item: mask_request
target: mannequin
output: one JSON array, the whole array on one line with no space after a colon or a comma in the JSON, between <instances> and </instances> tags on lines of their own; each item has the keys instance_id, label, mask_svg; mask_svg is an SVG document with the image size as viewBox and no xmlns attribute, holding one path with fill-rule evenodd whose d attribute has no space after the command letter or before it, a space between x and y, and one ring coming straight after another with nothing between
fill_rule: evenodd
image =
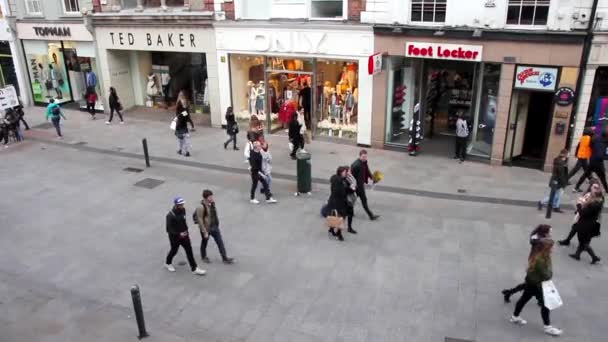
<instances>
[{"instance_id":1,"label":"mannequin","mask_svg":"<svg viewBox=\"0 0 608 342\"><path fill-rule=\"evenodd\" d=\"M348 89L345 96L344 103L344 114L343 123L349 125L350 125L350 118L354 109L355 101L354 97L351 92L350 89Z\"/></svg>"},{"instance_id":2,"label":"mannequin","mask_svg":"<svg viewBox=\"0 0 608 342\"><path fill-rule=\"evenodd\" d=\"M329 102L329 107L330 121L337 118L339 114L338 113L338 95L335 88L331 88L331 96Z\"/></svg>"},{"instance_id":3,"label":"mannequin","mask_svg":"<svg viewBox=\"0 0 608 342\"><path fill-rule=\"evenodd\" d=\"M357 65L354 63L348 63L347 65L346 78L348 82L348 87L352 89L353 88L355 87L356 83L356 77Z\"/></svg>"},{"instance_id":4,"label":"mannequin","mask_svg":"<svg viewBox=\"0 0 608 342\"><path fill-rule=\"evenodd\" d=\"M248 105L248 110L250 114L254 114L255 112L255 104L257 96L257 90L252 81L248 81L247 83L248 91L247 89Z\"/></svg>"},{"instance_id":5,"label":"mannequin","mask_svg":"<svg viewBox=\"0 0 608 342\"><path fill-rule=\"evenodd\" d=\"M48 77L47 79L51 81L52 88L56 91L57 97L57 99L62 99L62 91L61 91L58 77L57 73L54 69L52 64L49 64L49 68Z\"/></svg>"},{"instance_id":6,"label":"mannequin","mask_svg":"<svg viewBox=\"0 0 608 342\"><path fill-rule=\"evenodd\" d=\"M279 109L279 107L277 104L277 94L275 86L276 82L277 81L271 80L268 85L268 94L267 98L269 102L270 112L273 113L278 113Z\"/></svg>"},{"instance_id":7,"label":"mannequin","mask_svg":"<svg viewBox=\"0 0 608 342\"><path fill-rule=\"evenodd\" d=\"M158 91L156 83L156 76L152 73L150 73L147 77L148 79L146 88L147 100L151 102L153 100L153 96L156 96L158 93Z\"/></svg>"},{"instance_id":8,"label":"mannequin","mask_svg":"<svg viewBox=\"0 0 608 342\"><path fill-rule=\"evenodd\" d=\"M208 79L205 79L204 83L203 98L203 105L208 106L209 104L208 84Z\"/></svg>"},{"instance_id":9,"label":"mannequin","mask_svg":"<svg viewBox=\"0 0 608 342\"><path fill-rule=\"evenodd\" d=\"M168 106L169 100L169 94L171 78L169 72L166 72L161 74L161 82L162 90L164 97L165 105Z\"/></svg>"},{"instance_id":10,"label":"mannequin","mask_svg":"<svg viewBox=\"0 0 608 342\"><path fill-rule=\"evenodd\" d=\"M260 81L257 87L256 92L255 108L257 114L264 114L264 106L265 90L265 86L264 81Z\"/></svg>"}]
</instances>

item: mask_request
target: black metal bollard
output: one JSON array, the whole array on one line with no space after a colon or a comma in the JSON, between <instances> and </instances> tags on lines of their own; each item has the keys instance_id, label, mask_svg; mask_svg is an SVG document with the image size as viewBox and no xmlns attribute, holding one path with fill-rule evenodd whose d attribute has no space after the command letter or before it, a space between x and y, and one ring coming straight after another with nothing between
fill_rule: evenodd
<instances>
[{"instance_id":1,"label":"black metal bollard","mask_svg":"<svg viewBox=\"0 0 608 342\"><path fill-rule=\"evenodd\" d=\"M555 198L557 187L556 181L551 180L551 188L549 198L547 205L546 215L546 219L550 219L552 214L553 206L553 202Z\"/></svg>"},{"instance_id":2,"label":"black metal bollard","mask_svg":"<svg viewBox=\"0 0 608 342\"><path fill-rule=\"evenodd\" d=\"M140 290L137 284L131 287L131 293L134 309L136 319L139 333L138 339L142 339L149 336L146 330L141 300Z\"/></svg>"},{"instance_id":3,"label":"black metal bollard","mask_svg":"<svg viewBox=\"0 0 608 342\"><path fill-rule=\"evenodd\" d=\"M147 139L145 138L141 140L143 141L142 142L144 153L146 165L148 167L150 167L149 153L148 150Z\"/></svg>"}]
</instances>

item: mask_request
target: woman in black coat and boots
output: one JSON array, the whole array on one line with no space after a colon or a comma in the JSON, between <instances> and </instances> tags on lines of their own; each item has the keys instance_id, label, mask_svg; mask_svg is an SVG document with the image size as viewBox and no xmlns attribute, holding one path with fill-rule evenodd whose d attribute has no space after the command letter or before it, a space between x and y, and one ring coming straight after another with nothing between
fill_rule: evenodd
<instances>
[{"instance_id":1,"label":"woman in black coat and boots","mask_svg":"<svg viewBox=\"0 0 608 342\"><path fill-rule=\"evenodd\" d=\"M290 157L295 160L296 158L296 153L299 148L304 149L304 140L302 136L301 131L302 126L298 120L298 114L296 111L293 115L289 125L288 135L289 139L293 146L292 151Z\"/></svg>"},{"instance_id":2,"label":"woman in black coat and boots","mask_svg":"<svg viewBox=\"0 0 608 342\"><path fill-rule=\"evenodd\" d=\"M335 209L338 216L343 217L347 216L348 212L347 193L345 183L345 179L347 175L348 168L343 166L338 167L335 175L330 178L331 192L328 202L328 211L331 215ZM327 233L337 237L340 241L344 240L341 230L341 227L330 227Z\"/></svg>"},{"instance_id":3,"label":"woman in black coat and boots","mask_svg":"<svg viewBox=\"0 0 608 342\"><path fill-rule=\"evenodd\" d=\"M591 197L601 194L601 188L600 181L592 177L589 181L590 183L589 187L585 193L577 199L577 204L579 203L583 204ZM558 241L559 245L564 246L569 246L572 239L576 235L577 231L577 224L579 220L580 216L577 210L575 214L574 222L571 227L571 229L567 237L563 240Z\"/></svg>"},{"instance_id":4,"label":"woman in black coat and boots","mask_svg":"<svg viewBox=\"0 0 608 342\"><path fill-rule=\"evenodd\" d=\"M600 235L600 224L598 221L600 215L603 207L604 199L603 193L601 190L597 191L592 191L583 199L578 201L577 206L578 219L575 224L579 243L578 247L575 253L570 255L569 256L576 260L580 260L580 254L585 250L592 258L591 264L595 264L600 261L600 258L596 256L590 245L591 239Z\"/></svg>"},{"instance_id":5,"label":"woman in black coat and boots","mask_svg":"<svg viewBox=\"0 0 608 342\"><path fill-rule=\"evenodd\" d=\"M233 150L239 150L237 146L237 135L239 131L238 125L236 121L232 106L227 108L225 117L226 119L226 129L227 133L230 137L224 144L224 149L226 149L228 145L232 140L233 144Z\"/></svg>"}]
</instances>

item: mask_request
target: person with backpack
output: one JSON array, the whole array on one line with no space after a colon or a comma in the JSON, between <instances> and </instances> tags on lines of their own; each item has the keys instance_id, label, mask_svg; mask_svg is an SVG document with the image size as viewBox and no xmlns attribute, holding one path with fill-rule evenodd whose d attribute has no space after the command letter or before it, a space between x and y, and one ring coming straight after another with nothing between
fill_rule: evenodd
<instances>
[{"instance_id":1,"label":"person with backpack","mask_svg":"<svg viewBox=\"0 0 608 342\"><path fill-rule=\"evenodd\" d=\"M122 105L118 96L115 88L114 87L110 87L110 93L108 101L109 102L110 112L110 116L108 121L106 121L106 125L110 125L112 121L114 113L115 111L119 117L121 125L122 124L124 124L123 116L122 116L121 112L123 109Z\"/></svg>"},{"instance_id":2,"label":"person with backpack","mask_svg":"<svg viewBox=\"0 0 608 342\"><path fill-rule=\"evenodd\" d=\"M177 197L173 201L174 205L173 207L166 216L166 229L170 243L170 250L166 258L165 267L169 272L174 272L176 271L172 263L173 258L177 253L180 246L184 248L192 273L201 276L206 274L206 271L198 267L194 258L191 243L188 232L188 228L186 220L185 200L181 197Z\"/></svg>"},{"instance_id":3,"label":"person with backpack","mask_svg":"<svg viewBox=\"0 0 608 342\"><path fill-rule=\"evenodd\" d=\"M580 188L585 178L590 178L592 173L595 173L600 180L603 187L604 191L608 191L608 185L606 179L606 172L604 164L605 148L603 133L602 135L596 133L591 139L591 155L590 159L589 166L583 176L580 178L575 187Z\"/></svg>"},{"instance_id":4,"label":"person with backpack","mask_svg":"<svg viewBox=\"0 0 608 342\"><path fill-rule=\"evenodd\" d=\"M233 142L233 150L237 151L239 149L237 146L237 135L239 131L238 122L237 124L232 105L227 108L225 117L226 119L226 131L230 138L224 143L224 149L226 149L230 142Z\"/></svg>"},{"instance_id":5,"label":"person with backpack","mask_svg":"<svg viewBox=\"0 0 608 342\"><path fill-rule=\"evenodd\" d=\"M454 159L460 159L461 164L465 160L466 156L467 143L469 134L469 130L467 122L464 118L463 112L459 111L457 115L458 117L456 124L456 133L455 150L455 154Z\"/></svg>"},{"instance_id":6,"label":"person with backpack","mask_svg":"<svg viewBox=\"0 0 608 342\"><path fill-rule=\"evenodd\" d=\"M549 184L549 194L542 200L537 203L537 207L539 211L542 210L544 205L549 205L550 195L552 187L556 187L552 205L554 212L563 213L563 212L560 208L561 200L561 196L568 183L568 168L567 166L568 150L562 149L559 154L554 160L552 173Z\"/></svg>"},{"instance_id":7,"label":"person with backpack","mask_svg":"<svg viewBox=\"0 0 608 342\"><path fill-rule=\"evenodd\" d=\"M219 225L220 221L219 220L213 193L211 190L205 189L202 194L201 206L196 209L193 215L194 222L199 226L202 238L200 250L202 261L206 263L210 263L210 259L207 257L206 248L210 237L212 237L218 247L222 260L226 264L233 264L235 260L227 255Z\"/></svg>"},{"instance_id":8,"label":"person with backpack","mask_svg":"<svg viewBox=\"0 0 608 342\"><path fill-rule=\"evenodd\" d=\"M54 99L51 98L49 101L49 104L46 109L46 116L47 120L51 121L56 130L59 139L63 139L60 126L60 121L62 117L65 121L66 118L62 111L60 106L56 103Z\"/></svg>"},{"instance_id":9,"label":"person with backpack","mask_svg":"<svg viewBox=\"0 0 608 342\"><path fill-rule=\"evenodd\" d=\"M91 116L94 121L96 119L95 114L96 114L95 109L95 105L97 101L98 97L94 89L95 88L89 87L86 96L86 104L87 110L91 115Z\"/></svg>"}]
</instances>

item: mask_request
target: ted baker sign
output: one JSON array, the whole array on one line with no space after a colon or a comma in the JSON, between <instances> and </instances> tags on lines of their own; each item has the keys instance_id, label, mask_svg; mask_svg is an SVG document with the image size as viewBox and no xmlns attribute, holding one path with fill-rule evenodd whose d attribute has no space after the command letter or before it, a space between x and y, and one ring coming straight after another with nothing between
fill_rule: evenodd
<instances>
[{"instance_id":1,"label":"ted baker sign","mask_svg":"<svg viewBox=\"0 0 608 342\"><path fill-rule=\"evenodd\" d=\"M406 57L435 59L454 60L476 62L482 61L482 53L483 47L481 46L453 44L431 43L417 42L406 43L406 49L405 53Z\"/></svg>"}]
</instances>

